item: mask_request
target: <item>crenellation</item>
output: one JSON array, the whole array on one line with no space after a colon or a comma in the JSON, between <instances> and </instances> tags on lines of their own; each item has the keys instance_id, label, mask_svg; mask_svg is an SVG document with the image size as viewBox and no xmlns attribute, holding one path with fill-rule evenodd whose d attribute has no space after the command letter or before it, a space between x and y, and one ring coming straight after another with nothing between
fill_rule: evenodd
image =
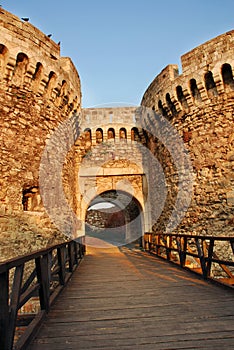
<instances>
[{"instance_id":1,"label":"crenellation","mask_svg":"<svg viewBox=\"0 0 234 350\"><path fill-rule=\"evenodd\" d=\"M34 38L38 42L43 55L50 56L52 53L55 57L59 58L60 54L60 46L57 44L29 22L25 22L21 20L17 17L8 12L4 9L1 9L0 18L0 24L2 28L3 26L3 31L8 31L8 36L7 41L9 41L9 35L13 39L12 41L13 43L15 38L21 40L21 47L26 47L30 48L30 47L35 45L34 42Z\"/></svg>"},{"instance_id":2,"label":"crenellation","mask_svg":"<svg viewBox=\"0 0 234 350\"><path fill-rule=\"evenodd\" d=\"M167 94L169 94L171 100L175 104L179 100L176 91L176 86L182 86L182 91L184 95L187 95L184 101L183 108L184 112L186 112L186 103L189 109L193 109L202 102L205 104L209 104L212 99L224 93L224 85L222 75L222 66L228 63L232 67L234 67L234 61L232 57L234 56L234 48L233 44L234 40L234 31L230 31L226 36L226 33L194 49L181 57L182 65L182 74L173 74L178 67L175 65L168 65L154 80L150 85L143 97L142 103L146 105L152 105L154 99L154 107L156 111L161 111L158 107L158 102L161 101L161 105L167 112L170 118L172 110L168 111ZM191 80L196 80L197 90L196 94L188 88ZM211 88L212 83L206 83L206 77L208 74L210 78L210 81L213 80L213 85ZM225 43L223 47L222 43L225 37ZM174 113L176 117L176 112L174 109Z\"/></svg>"}]
</instances>

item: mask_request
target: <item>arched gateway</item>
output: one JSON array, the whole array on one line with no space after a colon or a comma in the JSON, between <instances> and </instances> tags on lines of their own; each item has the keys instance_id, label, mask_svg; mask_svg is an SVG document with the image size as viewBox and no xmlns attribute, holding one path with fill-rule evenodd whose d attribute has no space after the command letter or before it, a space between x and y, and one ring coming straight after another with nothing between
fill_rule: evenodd
<instances>
[{"instance_id":1,"label":"arched gateway","mask_svg":"<svg viewBox=\"0 0 234 350\"><path fill-rule=\"evenodd\" d=\"M102 193L92 200L86 212L85 224L85 234L87 243L97 245L102 241L119 246L138 241L141 246L142 241L141 241L143 230L143 222L142 207L135 197L126 192L121 191L111 190Z\"/></svg>"},{"instance_id":2,"label":"arched gateway","mask_svg":"<svg viewBox=\"0 0 234 350\"><path fill-rule=\"evenodd\" d=\"M76 153L77 161L78 184L77 189L77 215L81 222L80 234L85 233L86 237L93 237L86 241L92 243L94 238L103 240L117 245L121 245L135 241L142 238L143 233L150 227L150 221L148 205L147 203L148 191L146 184L146 174L143 168L143 160L142 145L138 141L139 136L142 131L136 128L135 115L136 107L120 107L113 108L87 109L83 110L81 127L82 131L81 135L76 143L78 152ZM102 206L102 210L95 210L94 206L98 204Z\"/></svg>"}]
</instances>

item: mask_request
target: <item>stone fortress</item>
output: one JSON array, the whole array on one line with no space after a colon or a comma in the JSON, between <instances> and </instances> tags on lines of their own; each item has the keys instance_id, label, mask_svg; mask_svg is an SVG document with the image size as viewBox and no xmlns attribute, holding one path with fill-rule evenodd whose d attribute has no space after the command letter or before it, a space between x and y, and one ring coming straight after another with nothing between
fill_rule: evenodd
<instances>
[{"instance_id":1,"label":"stone fortress","mask_svg":"<svg viewBox=\"0 0 234 350\"><path fill-rule=\"evenodd\" d=\"M175 206L179 190L177 170L168 148L156 137L158 124L153 111L168 120L181 137L185 149L191 160L194 184L188 208L176 231L180 233L192 233L214 235L233 235L234 219L234 177L233 173L234 161L233 145L234 141L233 123L234 85L232 69L234 65L234 31L223 34L198 47L182 56L182 74L179 74L177 65L169 65L156 77L146 91L142 99L141 106L153 112L145 115L137 114L137 107L127 107L96 109L82 109L80 78L70 58L60 57L60 47L31 24L0 8L0 78L1 154L0 167L1 171L0 186L0 229L1 239L0 250L1 260L49 245L67 238L52 221L44 207L39 184L39 176L42 156L46 146L59 126L70 118L74 125L74 146L67 148L67 154L63 165L62 178L63 187L67 202L81 223L77 228L80 236L85 231L84 222L90 220L88 209L91 204L98 203L97 197L103 196L110 199L117 190L132 197L127 210L123 208L123 222L129 222L140 213L141 236L145 231L164 231ZM166 185L165 197L158 196L159 188L154 185L162 167ZM154 220L153 209L161 204L156 199L164 198L162 211L158 219ZM51 204L55 204L58 198L56 192L52 192ZM59 213L60 219L66 222L66 211ZM58 141L54 148L54 158L60 146ZM155 158L161 167L154 170ZM184 191L186 197L186 181L183 181ZM167 136L168 130L161 130Z\"/></svg>"}]
</instances>

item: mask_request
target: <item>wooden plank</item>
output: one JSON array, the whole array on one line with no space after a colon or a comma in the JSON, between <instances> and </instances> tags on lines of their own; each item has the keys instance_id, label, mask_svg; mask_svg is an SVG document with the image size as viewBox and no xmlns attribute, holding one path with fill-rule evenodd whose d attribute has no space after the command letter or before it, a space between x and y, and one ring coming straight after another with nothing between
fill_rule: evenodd
<instances>
[{"instance_id":1,"label":"wooden plank","mask_svg":"<svg viewBox=\"0 0 234 350\"><path fill-rule=\"evenodd\" d=\"M228 349L233 347L234 333L234 311L232 307L234 300L233 290L227 290L207 282L189 272L160 259L138 251L123 248L119 249L106 250L90 249L83 262L73 275L67 287L62 291L51 310L37 337L29 346L28 350L69 349L148 349L218 349L223 348Z\"/></svg>"}]
</instances>

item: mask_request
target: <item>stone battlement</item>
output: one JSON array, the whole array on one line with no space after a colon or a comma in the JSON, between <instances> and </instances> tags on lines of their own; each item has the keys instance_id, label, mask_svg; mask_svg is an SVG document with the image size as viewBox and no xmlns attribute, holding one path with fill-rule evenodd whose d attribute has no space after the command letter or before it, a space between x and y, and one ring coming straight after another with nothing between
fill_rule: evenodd
<instances>
[{"instance_id":1,"label":"stone battlement","mask_svg":"<svg viewBox=\"0 0 234 350\"><path fill-rule=\"evenodd\" d=\"M71 109L76 109L80 103L80 81L79 76L70 58L60 57L60 46L31 24L22 20L1 8L0 13L1 39L0 37L0 78L1 84L4 89L9 91L9 86L13 85L19 88L23 88L26 90L32 91L36 94L42 95L59 107L66 105Z\"/></svg>"},{"instance_id":2,"label":"stone battlement","mask_svg":"<svg viewBox=\"0 0 234 350\"><path fill-rule=\"evenodd\" d=\"M220 95L231 92L234 85L232 71L232 67L234 67L234 31L229 31L195 48L181 57L182 67L182 74L179 74L178 65L169 65L163 69L161 73L155 78L146 91L142 100L142 104L146 106L150 106L161 114L170 118L180 114L187 113L195 108L209 104Z\"/></svg>"},{"instance_id":3,"label":"stone battlement","mask_svg":"<svg viewBox=\"0 0 234 350\"><path fill-rule=\"evenodd\" d=\"M118 107L112 108L108 108L87 108L82 110L81 121L80 126L83 131L90 130L90 136L92 140L92 144L98 143L98 132L103 141L105 141L111 138L118 140L119 139L133 140L133 133L136 128L136 107ZM107 134L111 133L113 134L112 136Z\"/></svg>"}]
</instances>

